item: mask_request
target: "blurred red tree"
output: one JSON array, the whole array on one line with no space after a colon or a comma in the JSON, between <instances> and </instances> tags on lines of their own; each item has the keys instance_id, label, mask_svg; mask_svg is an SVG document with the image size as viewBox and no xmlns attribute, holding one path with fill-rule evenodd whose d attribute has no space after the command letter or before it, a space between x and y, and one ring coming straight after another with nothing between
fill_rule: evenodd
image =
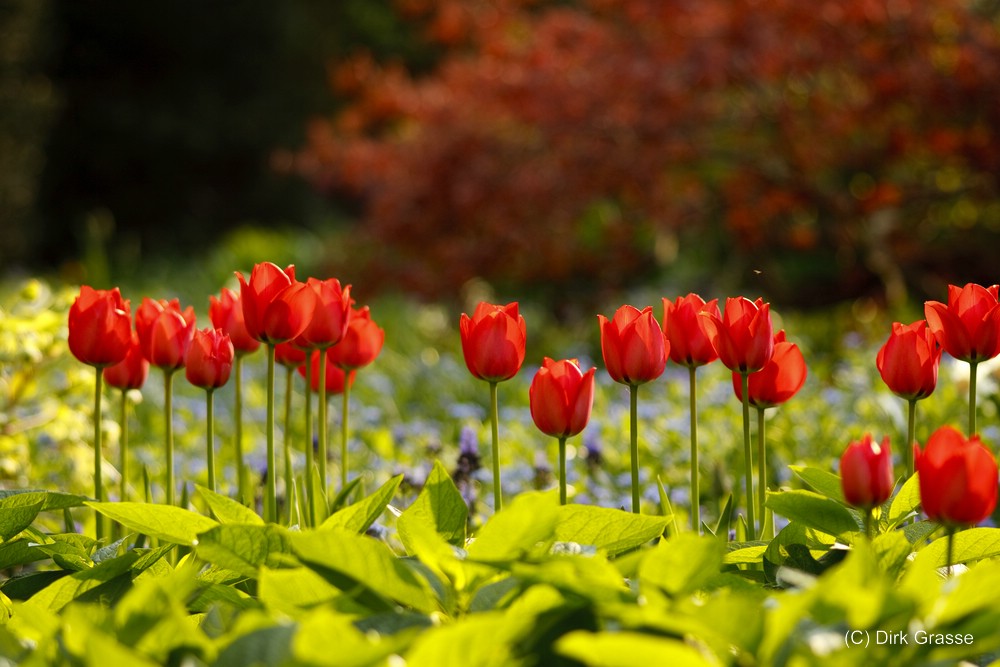
<instances>
[{"instance_id":1,"label":"blurred red tree","mask_svg":"<svg viewBox=\"0 0 1000 667\"><path fill-rule=\"evenodd\" d=\"M832 299L878 290L894 300L912 288L939 290L921 282L957 266L969 280L995 269L995 259L984 251L1000 239L1000 31L995 11L967 0L596 0L399 0L397 9L422 27L443 53L435 69L419 77L361 54L331 68L331 84L353 101L335 117L312 123L307 146L285 162L331 196L356 198L364 214L356 253L370 262L366 280L382 280L430 294L454 288L475 275L503 285L530 283L552 295L620 287L667 271L678 253L705 262L704 274L760 269L771 295L799 300Z\"/></svg>"}]
</instances>

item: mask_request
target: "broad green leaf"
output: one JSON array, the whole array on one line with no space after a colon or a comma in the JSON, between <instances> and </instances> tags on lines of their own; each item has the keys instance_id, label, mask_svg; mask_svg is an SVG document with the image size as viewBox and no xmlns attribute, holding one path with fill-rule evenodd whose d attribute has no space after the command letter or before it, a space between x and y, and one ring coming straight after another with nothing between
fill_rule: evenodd
<instances>
[{"instance_id":1,"label":"broad green leaf","mask_svg":"<svg viewBox=\"0 0 1000 667\"><path fill-rule=\"evenodd\" d=\"M826 497L837 501L843 504L846 504L842 488L840 477L826 470L804 466L791 465L789 467L796 475L817 492Z\"/></svg>"},{"instance_id":2,"label":"broad green leaf","mask_svg":"<svg viewBox=\"0 0 1000 667\"><path fill-rule=\"evenodd\" d=\"M36 548L29 539L18 539L0 545L0 571L5 570L16 565L22 565L46 558L48 555Z\"/></svg>"},{"instance_id":3,"label":"broad green leaf","mask_svg":"<svg viewBox=\"0 0 1000 667\"><path fill-rule=\"evenodd\" d=\"M297 631L292 640L292 652L295 658L309 665L337 667L364 667L378 665L391 655L400 653L420 630L418 628L390 634L375 632L364 633L357 628L352 616L337 613L327 607L320 607L306 616L299 622ZM336 650L331 652L330 637L336 637Z\"/></svg>"},{"instance_id":4,"label":"broad green leaf","mask_svg":"<svg viewBox=\"0 0 1000 667\"><path fill-rule=\"evenodd\" d=\"M529 584L547 585L582 598L600 602L619 602L628 591L628 587L616 568L603 557L599 555L592 557L560 556L548 558L540 563L530 563L514 562L511 567L511 574L516 580Z\"/></svg>"},{"instance_id":5,"label":"broad green leaf","mask_svg":"<svg viewBox=\"0 0 1000 667\"><path fill-rule=\"evenodd\" d=\"M347 506L349 498L354 491L360 487L362 481L362 477L356 477L349 481L346 485L341 488L330 503L329 512L336 512Z\"/></svg>"},{"instance_id":6,"label":"broad green leaf","mask_svg":"<svg viewBox=\"0 0 1000 667\"><path fill-rule=\"evenodd\" d=\"M901 487L891 501L887 519L887 523L890 528L895 527L914 513L920 505L920 494L918 473L914 473Z\"/></svg>"},{"instance_id":7,"label":"broad green leaf","mask_svg":"<svg viewBox=\"0 0 1000 667\"><path fill-rule=\"evenodd\" d=\"M54 610L59 610L73 600L102 586L107 588L108 597L116 597L122 593L126 584L131 580L132 569L141 554L133 550L120 557L106 561L89 569L73 573L54 582L33 596L28 603Z\"/></svg>"},{"instance_id":8,"label":"broad green leaf","mask_svg":"<svg viewBox=\"0 0 1000 667\"><path fill-rule=\"evenodd\" d=\"M140 667L155 667L158 663L144 655L141 651L125 645L100 629L101 619L95 619L95 612L93 608L77 607L68 608L63 617L61 644L65 651L80 660L69 664L98 665L126 665Z\"/></svg>"},{"instance_id":9,"label":"broad green leaf","mask_svg":"<svg viewBox=\"0 0 1000 667\"><path fill-rule=\"evenodd\" d=\"M242 524L263 525L264 521L255 511L232 499L217 493L197 484L196 489L216 518L221 524Z\"/></svg>"},{"instance_id":10,"label":"broad green leaf","mask_svg":"<svg viewBox=\"0 0 1000 667\"><path fill-rule=\"evenodd\" d=\"M759 543L749 542L751 543L731 543L735 548L730 548L723 556L723 564L731 565L734 564L757 564L761 562L769 544L765 542Z\"/></svg>"},{"instance_id":11,"label":"broad green leaf","mask_svg":"<svg viewBox=\"0 0 1000 667\"><path fill-rule=\"evenodd\" d=\"M516 659L513 654L514 648L509 640L509 626L502 614L498 612L485 612L469 616L460 623L442 626L422 633L415 641L406 658L406 667L434 667L466 665L470 667L517 667L525 663Z\"/></svg>"},{"instance_id":12,"label":"broad green leaf","mask_svg":"<svg viewBox=\"0 0 1000 667\"><path fill-rule=\"evenodd\" d=\"M219 653L215 665L233 665L274 666L291 664L291 645L297 626L289 624L279 624L255 628L239 635ZM334 638L328 636L331 652L335 652L336 646Z\"/></svg>"},{"instance_id":13,"label":"broad green leaf","mask_svg":"<svg viewBox=\"0 0 1000 667\"><path fill-rule=\"evenodd\" d=\"M314 570L307 567L302 567L283 569L271 569L265 566L259 571L257 594L259 600L269 608L291 615L300 609L313 607L338 597L341 593Z\"/></svg>"},{"instance_id":14,"label":"broad green leaf","mask_svg":"<svg viewBox=\"0 0 1000 667\"><path fill-rule=\"evenodd\" d=\"M707 659L698 649L680 640L633 632L607 632L595 633L579 630L568 633L557 641L555 648L557 653L579 661L589 667L648 667L652 665L670 665L674 667L710 667L719 663Z\"/></svg>"},{"instance_id":15,"label":"broad green leaf","mask_svg":"<svg viewBox=\"0 0 1000 667\"><path fill-rule=\"evenodd\" d=\"M1000 554L1000 528L988 528L984 527L965 530L955 533L954 540L952 565L988 558ZM918 558L929 561L936 567L945 567L947 563L947 535L936 540L919 552Z\"/></svg>"},{"instance_id":16,"label":"broad green leaf","mask_svg":"<svg viewBox=\"0 0 1000 667\"><path fill-rule=\"evenodd\" d=\"M212 519L179 507L165 505L130 502L88 502L87 505L104 515L136 532L174 544L191 545L196 544L198 535L221 524Z\"/></svg>"},{"instance_id":17,"label":"broad green leaf","mask_svg":"<svg viewBox=\"0 0 1000 667\"><path fill-rule=\"evenodd\" d=\"M872 542L872 547L877 557L880 566L893 580L901 573L912 550L912 546L903 532L894 530L877 536Z\"/></svg>"},{"instance_id":18,"label":"broad green leaf","mask_svg":"<svg viewBox=\"0 0 1000 667\"><path fill-rule=\"evenodd\" d=\"M682 533L658 544L656 548L649 550L639 566L639 579L641 585L654 585L672 596L696 590L720 572L724 548L718 540L709 536L700 536L693 533Z\"/></svg>"},{"instance_id":19,"label":"broad green leaf","mask_svg":"<svg viewBox=\"0 0 1000 667\"><path fill-rule=\"evenodd\" d=\"M668 520L667 529L667 537L678 534L678 528L676 524L674 512L671 503L669 499L669 495L665 488L661 479L657 475L657 484L662 514Z\"/></svg>"},{"instance_id":20,"label":"broad green leaf","mask_svg":"<svg viewBox=\"0 0 1000 667\"><path fill-rule=\"evenodd\" d=\"M839 536L862 529L849 510L838 502L816 493L804 490L794 490L767 494L766 506L782 516L833 536Z\"/></svg>"},{"instance_id":21,"label":"broad green leaf","mask_svg":"<svg viewBox=\"0 0 1000 667\"><path fill-rule=\"evenodd\" d=\"M385 544L374 539L339 528L333 528L326 530L295 534L289 534L293 549L300 560L346 593L368 599L364 594L365 589L384 599L392 600L420 611L427 612L436 611L437 605L426 582L415 574L407 565L393 554Z\"/></svg>"},{"instance_id":22,"label":"broad green leaf","mask_svg":"<svg viewBox=\"0 0 1000 667\"><path fill-rule=\"evenodd\" d=\"M558 522L555 527L555 536L558 541L590 545L605 551L611 556L639 547L662 535L668 523L668 519L664 517L634 514L620 510L587 505L566 505L558 508Z\"/></svg>"},{"instance_id":23,"label":"broad green leaf","mask_svg":"<svg viewBox=\"0 0 1000 667\"><path fill-rule=\"evenodd\" d=\"M196 551L198 557L208 562L248 577L255 578L260 567L266 564L274 564L276 555L290 552L290 547L287 537L287 531L275 525L253 525L223 524L198 535Z\"/></svg>"},{"instance_id":24,"label":"broad green leaf","mask_svg":"<svg viewBox=\"0 0 1000 667\"><path fill-rule=\"evenodd\" d=\"M519 495L510 503L488 520L468 546L469 558L479 561L494 563L517 560L533 549L540 543L552 540L559 515L558 496L553 492L527 492Z\"/></svg>"},{"instance_id":25,"label":"broad green leaf","mask_svg":"<svg viewBox=\"0 0 1000 667\"><path fill-rule=\"evenodd\" d=\"M392 500L403 478L402 474L398 475L389 480L371 495L351 505L339 510L326 519L319 528L323 529L337 527L358 533L364 533L381 515Z\"/></svg>"},{"instance_id":26,"label":"broad green leaf","mask_svg":"<svg viewBox=\"0 0 1000 667\"><path fill-rule=\"evenodd\" d=\"M7 541L25 529L29 527L44 506L47 494L43 492L29 492L8 495L0 500L0 539Z\"/></svg>"},{"instance_id":27,"label":"broad green leaf","mask_svg":"<svg viewBox=\"0 0 1000 667\"><path fill-rule=\"evenodd\" d=\"M997 591L1000 591L1000 560L990 560L971 568L957 579L956 586L950 592L940 609L936 610L935 617L937 626L946 628L948 623L956 623L985 611L997 612Z\"/></svg>"},{"instance_id":28,"label":"broad green leaf","mask_svg":"<svg viewBox=\"0 0 1000 667\"><path fill-rule=\"evenodd\" d=\"M420 521L434 527L437 533L450 543L462 546L465 540L468 515L468 508L465 501L448 472L440 462L436 460L433 468L416 500L403 513L399 520L407 522Z\"/></svg>"},{"instance_id":29,"label":"broad green leaf","mask_svg":"<svg viewBox=\"0 0 1000 667\"><path fill-rule=\"evenodd\" d=\"M54 491L38 490L6 489L0 489L0 507L2 507L4 499L18 495L27 494L42 494L44 497L42 507L42 511L49 511L58 510L82 506L89 498L85 496Z\"/></svg>"}]
</instances>

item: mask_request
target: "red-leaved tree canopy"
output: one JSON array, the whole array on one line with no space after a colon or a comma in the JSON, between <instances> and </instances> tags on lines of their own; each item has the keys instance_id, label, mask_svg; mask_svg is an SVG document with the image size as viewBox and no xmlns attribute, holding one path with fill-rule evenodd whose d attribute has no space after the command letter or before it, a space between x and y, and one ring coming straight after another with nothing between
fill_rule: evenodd
<instances>
[{"instance_id":1,"label":"red-leaved tree canopy","mask_svg":"<svg viewBox=\"0 0 1000 667\"><path fill-rule=\"evenodd\" d=\"M363 54L332 69L332 83L353 101L335 117L314 122L307 145L288 160L294 170L330 196L354 198L363 213L356 256L367 258L366 277L431 293L452 289L476 275L502 284L535 284L560 293L623 286L669 268L680 253L716 266L760 269L774 291L842 298L878 287L893 298L959 261L966 276L994 266L981 248L1000 234L1000 33L998 19L968 0L771 0L579 0L573 3L520 0L400 0L398 9L425 28L445 53L434 70L417 78L398 65L377 63Z\"/></svg>"}]
</instances>

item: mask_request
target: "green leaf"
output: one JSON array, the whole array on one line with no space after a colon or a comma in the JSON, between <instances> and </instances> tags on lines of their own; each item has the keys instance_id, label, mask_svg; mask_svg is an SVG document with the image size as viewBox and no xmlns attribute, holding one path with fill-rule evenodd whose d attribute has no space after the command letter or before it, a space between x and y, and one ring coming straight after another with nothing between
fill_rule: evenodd
<instances>
[{"instance_id":1,"label":"green leaf","mask_svg":"<svg viewBox=\"0 0 1000 667\"><path fill-rule=\"evenodd\" d=\"M584 545L592 545L612 556L639 547L662 535L669 520L663 517L634 514L620 510L586 505L567 505L559 507L555 535L556 539L563 542L573 542Z\"/></svg>"},{"instance_id":2,"label":"green leaf","mask_svg":"<svg viewBox=\"0 0 1000 667\"><path fill-rule=\"evenodd\" d=\"M196 544L198 535L221 524L210 518L178 507L163 505L132 502L88 502L86 504L102 514L124 525L130 529L148 536L175 544L190 545Z\"/></svg>"},{"instance_id":3,"label":"green leaf","mask_svg":"<svg viewBox=\"0 0 1000 667\"><path fill-rule=\"evenodd\" d=\"M965 530L955 533L954 540L952 565L989 558L1000 554L1000 528L988 528L984 527ZM918 553L918 558L928 561L936 567L945 567L947 563L947 536L937 539Z\"/></svg>"},{"instance_id":4,"label":"green leaf","mask_svg":"<svg viewBox=\"0 0 1000 667\"><path fill-rule=\"evenodd\" d=\"M767 494L766 506L782 516L833 536L840 536L847 533L859 531L861 527L848 509L838 502L816 493L804 490L794 490Z\"/></svg>"},{"instance_id":5,"label":"green leaf","mask_svg":"<svg viewBox=\"0 0 1000 667\"><path fill-rule=\"evenodd\" d=\"M468 514L468 508L465 501L448 472L440 462L436 460L433 468L416 500L403 513L399 520L406 522L420 521L432 526L449 543L460 546L464 544Z\"/></svg>"},{"instance_id":6,"label":"green leaf","mask_svg":"<svg viewBox=\"0 0 1000 667\"><path fill-rule=\"evenodd\" d=\"M61 492L41 490L5 489L0 489L0 507L2 507L4 499L18 495L27 494L42 494L44 498L42 507L42 511L49 511L58 510L82 506L89 498L85 496Z\"/></svg>"},{"instance_id":7,"label":"green leaf","mask_svg":"<svg viewBox=\"0 0 1000 667\"><path fill-rule=\"evenodd\" d=\"M748 543L731 543L727 545L728 551L724 554L722 562L727 565L738 564L760 564L768 547L768 542L750 542Z\"/></svg>"},{"instance_id":8,"label":"green leaf","mask_svg":"<svg viewBox=\"0 0 1000 667\"><path fill-rule=\"evenodd\" d=\"M335 586L369 605L374 601L363 592L369 591L381 598L391 600L424 612L436 611L437 605L428 585L390 551L385 544L374 539L339 528L332 528L327 530L295 534L289 534L294 551L301 561L316 571Z\"/></svg>"},{"instance_id":9,"label":"green leaf","mask_svg":"<svg viewBox=\"0 0 1000 667\"><path fill-rule=\"evenodd\" d=\"M337 527L358 533L364 533L381 515L393 498L403 478L402 474L398 475L389 480L371 495L357 502L334 513L323 522L319 529L325 529Z\"/></svg>"},{"instance_id":10,"label":"green leaf","mask_svg":"<svg viewBox=\"0 0 1000 667\"><path fill-rule=\"evenodd\" d=\"M840 477L826 470L804 466L791 465L789 467L796 475L817 492L826 497L837 501L842 504L847 504L844 497Z\"/></svg>"},{"instance_id":11,"label":"green leaf","mask_svg":"<svg viewBox=\"0 0 1000 667\"><path fill-rule=\"evenodd\" d=\"M887 519L889 529L897 526L915 513L920 504L920 494L918 473L914 473L902 486L891 501Z\"/></svg>"},{"instance_id":12,"label":"green leaf","mask_svg":"<svg viewBox=\"0 0 1000 667\"><path fill-rule=\"evenodd\" d=\"M0 545L0 570L5 570L13 566L22 565L44 559L48 555L37 549L29 539L18 539Z\"/></svg>"},{"instance_id":13,"label":"green leaf","mask_svg":"<svg viewBox=\"0 0 1000 667\"><path fill-rule=\"evenodd\" d=\"M576 660L590 667L648 667L652 665L670 665L674 667L709 667L718 663L709 660L697 649L678 639L672 639L634 632L609 632L595 633L584 631L573 631L563 636L556 642L555 649L557 653Z\"/></svg>"},{"instance_id":14,"label":"green leaf","mask_svg":"<svg viewBox=\"0 0 1000 667\"><path fill-rule=\"evenodd\" d=\"M674 512L669 499L669 495L664 486L659 476L657 476L657 481L658 491L662 514L668 520L667 531L668 537L678 534L678 528L676 524Z\"/></svg>"},{"instance_id":15,"label":"green leaf","mask_svg":"<svg viewBox=\"0 0 1000 667\"><path fill-rule=\"evenodd\" d=\"M682 533L658 544L656 548L649 550L639 567L639 576L640 586L651 585L658 587L669 595L674 596L696 590L720 572L724 548L718 540L709 536L702 536L692 533Z\"/></svg>"},{"instance_id":16,"label":"green leaf","mask_svg":"<svg viewBox=\"0 0 1000 667\"><path fill-rule=\"evenodd\" d=\"M29 527L44 506L46 499L46 492L27 492L7 495L0 500L0 537L3 541L7 541L25 529Z\"/></svg>"},{"instance_id":17,"label":"green leaf","mask_svg":"<svg viewBox=\"0 0 1000 667\"><path fill-rule=\"evenodd\" d=\"M251 525L223 524L198 535L196 552L199 557L208 562L250 578L256 578L260 567L266 564L275 564L277 554L290 553L290 547L287 537L287 531L275 525Z\"/></svg>"},{"instance_id":18,"label":"green leaf","mask_svg":"<svg viewBox=\"0 0 1000 667\"><path fill-rule=\"evenodd\" d=\"M259 600L269 608L292 615L300 608L315 607L342 594L317 572L307 567L300 567L285 569L270 569L265 566L259 572L257 594Z\"/></svg>"},{"instance_id":19,"label":"green leaf","mask_svg":"<svg viewBox=\"0 0 1000 667\"><path fill-rule=\"evenodd\" d=\"M469 558L479 561L493 563L514 561L522 557L541 543L552 539L559 515L558 496L553 492L526 492L515 497L513 501L488 520L468 546Z\"/></svg>"},{"instance_id":20,"label":"green leaf","mask_svg":"<svg viewBox=\"0 0 1000 667\"><path fill-rule=\"evenodd\" d=\"M100 586L105 588L103 598L114 598L121 594L131 579L132 569L141 554L133 550L120 557L106 561L89 569L73 573L54 582L31 597L28 603L52 610L59 610L73 600L85 594L95 592Z\"/></svg>"},{"instance_id":21,"label":"green leaf","mask_svg":"<svg viewBox=\"0 0 1000 667\"><path fill-rule=\"evenodd\" d=\"M197 491L218 521L222 524L242 524L263 525L264 521L255 511L232 499L217 493L199 485L195 485Z\"/></svg>"},{"instance_id":22,"label":"green leaf","mask_svg":"<svg viewBox=\"0 0 1000 667\"><path fill-rule=\"evenodd\" d=\"M418 628L390 634L375 632L362 632L356 626L353 617L335 612L328 608L320 607L301 620L292 642L292 651L295 657L304 664L335 667L365 667L382 664L391 655L401 653L419 631ZM331 651L330 637L336 637L336 651Z\"/></svg>"}]
</instances>

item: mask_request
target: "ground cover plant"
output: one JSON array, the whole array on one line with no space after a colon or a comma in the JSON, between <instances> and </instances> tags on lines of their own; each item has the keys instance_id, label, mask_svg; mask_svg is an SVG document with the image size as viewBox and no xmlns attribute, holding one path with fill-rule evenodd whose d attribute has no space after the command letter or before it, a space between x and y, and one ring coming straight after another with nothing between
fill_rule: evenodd
<instances>
[{"instance_id":1,"label":"ground cover plant","mask_svg":"<svg viewBox=\"0 0 1000 667\"><path fill-rule=\"evenodd\" d=\"M0 525L1 654L22 664L550 665L956 664L990 664L1000 656L995 591L1000 580L1000 534L990 519L996 504L997 396L989 366L999 350L997 288L957 287L913 324L870 323L870 340L856 330L836 335L836 350L821 354L815 335L833 320L780 319L763 300L635 295L657 309L622 307L584 332L545 333L532 349L536 310L476 301L461 319L440 307L385 301L350 310L350 289L331 279L299 281L289 269L261 264L239 278L243 290L214 294L210 318L154 294L137 306L136 335L121 294L28 281L3 288L0 327L2 410ZM282 345L315 324L317 310L331 316L299 356ZM249 339L233 327L242 314ZM909 441L920 443L911 464Z\"/></svg>"}]
</instances>

